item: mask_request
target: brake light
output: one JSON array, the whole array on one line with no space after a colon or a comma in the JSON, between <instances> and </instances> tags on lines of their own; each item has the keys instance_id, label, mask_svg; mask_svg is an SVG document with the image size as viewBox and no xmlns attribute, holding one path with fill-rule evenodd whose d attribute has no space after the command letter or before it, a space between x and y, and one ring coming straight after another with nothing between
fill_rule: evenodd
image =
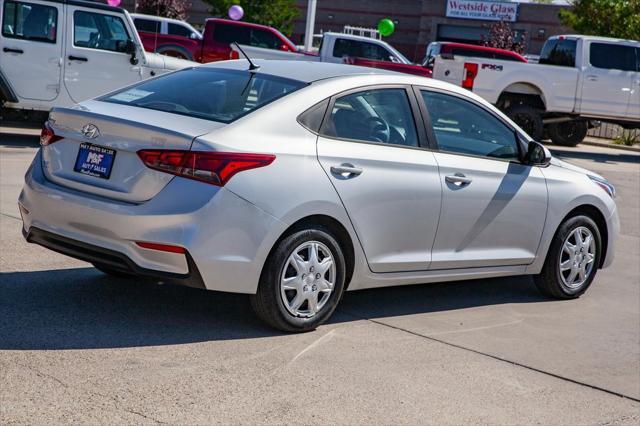
<instances>
[{"instance_id":1,"label":"brake light","mask_svg":"<svg viewBox=\"0 0 640 426\"><path fill-rule=\"evenodd\" d=\"M139 150L138 155L146 166L152 169L179 176L204 182L218 186L223 186L237 173L248 170L267 166L275 160L275 155L265 154L206 152L179 150Z\"/></svg>"},{"instance_id":2,"label":"brake light","mask_svg":"<svg viewBox=\"0 0 640 426\"><path fill-rule=\"evenodd\" d=\"M232 49L230 53L230 58L231 60L235 60L240 59L239 52L235 50Z\"/></svg>"},{"instance_id":3,"label":"brake light","mask_svg":"<svg viewBox=\"0 0 640 426\"><path fill-rule=\"evenodd\" d=\"M478 63L464 63L464 78L462 82L462 87L469 90L473 90L474 81L478 73Z\"/></svg>"},{"instance_id":4,"label":"brake light","mask_svg":"<svg viewBox=\"0 0 640 426\"><path fill-rule=\"evenodd\" d=\"M177 253L181 254L185 253L185 249L183 247L165 244L148 242L135 242L138 246L143 248L152 250L168 252L173 253Z\"/></svg>"},{"instance_id":5,"label":"brake light","mask_svg":"<svg viewBox=\"0 0 640 426\"><path fill-rule=\"evenodd\" d=\"M41 131L40 138L40 146L46 146L51 144L64 138L55 134L53 130L46 121Z\"/></svg>"}]
</instances>

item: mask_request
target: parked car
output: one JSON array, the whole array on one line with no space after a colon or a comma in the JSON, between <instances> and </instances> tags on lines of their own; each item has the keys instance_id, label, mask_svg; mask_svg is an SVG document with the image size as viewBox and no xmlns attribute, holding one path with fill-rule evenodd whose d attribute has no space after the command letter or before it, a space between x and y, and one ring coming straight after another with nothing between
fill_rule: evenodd
<instances>
[{"instance_id":1,"label":"parked car","mask_svg":"<svg viewBox=\"0 0 640 426\"><path fill-rule=\"evenodd\" d=\"M345 291L386 286L531 274L543 294L562 299L578 298L591 285L598 269L611 264L619 225L612 186L599 175L557 160L496 108L469 91L435 80L363 67L296 61L257 61L251 69L245 59L205 65L168 74L81 103L78 108L54 108L41 135L41 147L27 173L19 201L26 240L92 263L107 274L143 277L207 289L249 294L257 315L276 328L288 331L308 331L328 320Z\"/></svg>"},{"instance_id":2,"label":"parked car","mask_svg":"<svg viewBox=\"0 0 640 426\"><path fill-rule=\"evenodd\" d=\"M172 56L204 63L230 59L232 50L230 44L234 42L247 45L284 51L297 51L296 47L289 39L274 28L267 26L252 23L216 18L206 19L203 32L201 38L180 36L170 34L154 33L144 30L138 30L147 51L161 53Z\"/></svg>"},{"instance_id":3,"label":"parked car","mask_svg":"<svg viewBox=\"0 0 640 426\"><path fill-rule=\"evenodd\" d=\"M494 59L519 62L529 62L524 56L512 51L484 46L452 42L432 42L427 47L425 57L422 62L423 66L426 66L432 69L435 59L439 55L450 58L456 56L465 57Z\"/></svg>"},{"instance_id":4,"label":"parked car","mask_svg":"<svg viewBox=\"0 0 640 426\"><path fill-rule=\"evenodd\" d=\"M568 35L551 37L543 47L538 64L526 64L510 61L456 57L452 60L439 55L434 68L434 77L465 87L497 106L518 123L535 139L549 137L555 144L575 146L585 138L591 120L609 122L629 128L640 128L640 42L590 36Z\"/></svg>"},{"instance_id":5,"label":"parked car","mask_svg":"<svg viewBox=\"0 0 640 426\"><path fill-rule=\"evenodd\" d=\"M131 15L134 24L146 51L153 52L184 59L193 60L193 56L180 43L185 38L192 40L202 40L202 34L192 26L186 22L174 19L142 14L133 13Z\"/></svg>"},{"instance_id":6,"label":"parked car","mask_svg":"<svg viewBox=\"0 0 640 426\"><path fill-rule=\"evenodd\" d=\"M239 46L250 58L278 60L292 60L318 62L344 63L391 70L406 73L430 77L431 71L419 65L412 64L405 56L383 40L353 34L324 32L321 44L317 53L312 53L301 51L282 51L251 46ZM236 52L231 56L238 59L241 55L235 47L231 47Z\"/></svg>"},{"instance_id":7,"label":"parked car","mask_svg":"<svg viewBox=\"0 0 640 426\"><path fill-rule=\"evenodd\" d=\"M44 120L50 108L54 106L67 106L132 83L170 71L194 65L194 63L155 54L145 53L129 15L125 10L99 3L80 0L67 1L45 0L7 0L2 2L0 17L2 24L0 39L2 50L0 57L0 116L4 118Z\"/></svg>"}]
</instances>

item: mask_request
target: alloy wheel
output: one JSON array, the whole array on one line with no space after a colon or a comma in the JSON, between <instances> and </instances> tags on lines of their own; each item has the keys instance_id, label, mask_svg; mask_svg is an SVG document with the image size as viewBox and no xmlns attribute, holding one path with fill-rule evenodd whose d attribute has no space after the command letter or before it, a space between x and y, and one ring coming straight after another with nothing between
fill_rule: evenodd
<instances>
[{"instance_id":1,"label":"alloy wheel","mask_svg":"<svg viewBox=\"0 0 640 426\"><path fill-rule=\"evenodd\" d=\"M571 289L576 289L582 286L588 279L593 269L596 256L596 243L592 232L587 227L581 226L573 230L564 241L559 260L559 273L563 283L567 287Z\"/></svg>"}]
</instances>

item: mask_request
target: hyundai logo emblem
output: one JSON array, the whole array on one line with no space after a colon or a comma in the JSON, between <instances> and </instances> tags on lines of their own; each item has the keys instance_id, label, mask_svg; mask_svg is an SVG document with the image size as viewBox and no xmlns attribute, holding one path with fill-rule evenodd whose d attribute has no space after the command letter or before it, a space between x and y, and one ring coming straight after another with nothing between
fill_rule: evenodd
<instances>
[{"instance_id":1,"label":"hyundai logo emblem","mask_svg":"<svg viewBox=\"0 0 640 426\"><path fill-rule=\"evenodd\" d=\"M84 125L81 130L81 133L87 138L93 139L97 138L100 134L99 129L93 124L89 123L89 124Z\"/></svg>"}]
</instances>

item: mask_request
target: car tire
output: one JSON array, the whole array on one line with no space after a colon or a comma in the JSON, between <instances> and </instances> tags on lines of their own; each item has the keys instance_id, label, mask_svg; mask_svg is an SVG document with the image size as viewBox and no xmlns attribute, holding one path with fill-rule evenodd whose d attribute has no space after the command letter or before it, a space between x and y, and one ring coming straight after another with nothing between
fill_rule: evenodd
<instances>
[{"instance_id":1,"label":"car tire","mask_svg":"<svg viewBox=\"0 0 640 426\"><path fill-rule=\"evenodd\" d=\"M93 263L93 266L98 270L103 273L114 277L121 278L125 278L129 279L135 277L135 275L127 273L126 272L111 268L107 266L102 265Z\"/></svg>"},{"instance_id":2,"label":"car tire","mask_svg":"<svg viewBox=\"0 0 640 426\"><path fill-rule=\"evenodd\" d=\"M314 226L310 228L294 232L281 239L274 248L265 263L256 294L250 296L251 304L257 316L271 326L279 330L289 332L304 332L313 330L328 319L333 313L342 296L345 284L346 265L342 249L330 231L320 226ZM325 270L328 264L326 260L330 255L333 266ZM312 252L314 245L317 262L313 257ZM330 291L325 281L332 284ZM318 310L313 313L314 306ZM300 305L299 299L304 299Z\"/></svg>"},{"instance_id":3,"label":"car tire","mask_svg":"<svg viewBox=\"0 0 640 426\"><path fill-rule=\"evenodd\" d=\"M572 216L561 224L552 241L541 273L534 276L534 281L540 292L549 297L560 299L572 299L580 297L589 287L593 281L600 263L602 246L601 236L598 227L592 219L585 215ZM593 246L588 247L580 247L576 239L579 232L584 241L590 235ZM578 271L575 277L577 281L571 282L574 272L574 265L579 272L581 265L586 265L584 280ZM570 245L575 245L576 250L571 254Z\"/></svg>"},{"instance_id":4,"label":"car tire","mask_svg":"<svg viewBox=\"0 0 640 426\"><path fill-rule=\"evenodd\" d=\"M554 123L549 125L547 131L553 143L562 146L574 147L584 140L588 131L588 126L586 121L582 120L575 120L559 123Z\"/></svg>"},{"instance_id":5,"label":"car tire","mask_svg":"<svg viewBox=\"0 0 640 426\"><path fill-rule=\"evenodd\" d=\"M505 114L527 133L534 141L540 141L543 135L544 127L540 110L537 109L529 105L523 104L515 104L506 109Z\"/></svg>"}]
</instances>

